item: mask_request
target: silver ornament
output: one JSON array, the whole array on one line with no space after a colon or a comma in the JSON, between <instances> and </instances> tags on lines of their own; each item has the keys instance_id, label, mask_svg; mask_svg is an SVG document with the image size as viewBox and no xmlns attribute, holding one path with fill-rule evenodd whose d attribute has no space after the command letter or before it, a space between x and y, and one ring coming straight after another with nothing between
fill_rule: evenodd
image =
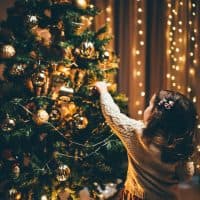
<instances>
[{"instance_id":1,"label":"silver ornament","mask_svg":"<svg viewBox=\"0 0 200 200\"><path fill-rule=\"evenodd\" d=\"M32 81L34 85L40 87L44 85L46 83L47 79L45 72L41 71L42 72L34 73L32 76Z\"/></svg>"},{"instance_id":2,"label":"silver ornament","mask_svg":"<svg viewBox=\"0 0 200 200\"><path fill-rule=\"evenodd\" d=\"M1 127L2 131L6 132L10 132L11 131L15 128L16 124L16 123L15 119L8 117L2 122Z\"/></svg>"},{"instance_id":3,"label":"silver ornament","mask_svg":"<svg viewBox=\"0 0 200 200\"><path fill-rule=\"evenodd\" d=\"M57 180L61 182L64 181L65 181L69 178L70 174L70 169L67 165L63 164L61 165L60 165L56 171L57 175L56 176Z\"/></svg>"},{"instance_id":4,"label":"silver ornament","mask_svg":"<svg viewBox=\"0 0 200 200\"><path fill-rule=\"evenodd\" d=\"M0 50L0 57L5 59L10 58L14 56L16 52L14 47L11 45L3 45Z\"/></svg>"}]
</instances>

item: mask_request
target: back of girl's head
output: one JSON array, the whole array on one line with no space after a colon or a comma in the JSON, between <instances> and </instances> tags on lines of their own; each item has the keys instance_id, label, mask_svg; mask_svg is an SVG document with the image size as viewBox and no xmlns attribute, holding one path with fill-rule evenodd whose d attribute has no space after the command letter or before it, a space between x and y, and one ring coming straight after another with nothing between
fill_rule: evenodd
<instances>
[{"instance_id":1,"label":"back of girl's head","mask_svg":"<svg viewBox=\"0 0 200 200\"><path fill-rule=\"evenodd\" d=\"M159 141L157 145L161 146L161 157L162 161L172 163L181 160L186 160L193 152L194 147L193 140L195 132L195 128L197 115L195 107L193 103L185 96L177 92L166 90L162 90L156 94L154 102L154 106L150 117L147 126L144 131L144 136L151 142ZM158 139L160 136L160 140Z\"/></svg>"}]
</instances>

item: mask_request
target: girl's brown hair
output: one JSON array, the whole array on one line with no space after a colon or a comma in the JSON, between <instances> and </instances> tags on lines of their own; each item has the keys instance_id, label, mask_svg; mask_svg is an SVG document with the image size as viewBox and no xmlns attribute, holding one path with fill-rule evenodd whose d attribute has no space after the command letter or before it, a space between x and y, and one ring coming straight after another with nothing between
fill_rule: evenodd
<instances>
[{"instance_id":1,"label":"girl's brown hair","mask_svg":"<svg viewBox=\"0 0 200 200\"><path fill-rule=\"evenodd\" d=\"M158 145L161 149L161 161L169 163L173 163L180 160L186 160L193 153L194 147L194 143L193 141L195 133L197 114L195 107L192 101L191 101L185 96L177 92L166 90L162 90L156 94L154 105L151 116L148 123L146 128L144 130L144 137L151 143Z\"/></svg>"}]
</instances>

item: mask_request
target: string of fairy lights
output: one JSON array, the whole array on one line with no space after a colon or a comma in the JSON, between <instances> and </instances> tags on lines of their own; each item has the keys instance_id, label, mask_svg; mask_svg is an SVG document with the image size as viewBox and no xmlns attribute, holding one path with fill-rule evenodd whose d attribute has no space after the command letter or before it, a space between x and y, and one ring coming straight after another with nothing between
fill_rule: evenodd
<instances>
[{"instance_id":1,"label":"string of fairy lights","mask_svg":"<svg viewBox=\"0 0 200 200\"><path fill-rule=\"evenodd\" d=\"M198 50L197 52L198 44L197 40L198 36L198 10L195 1L190 0L188 1L177 1L167 0L167 33L166 37L167 41L167 49L168 71L166 75L167 81L167 86L172 89L177 90L183 93L187 93L187 95L191 98L194 103L197 103L197 93L196 89L198 58ZM200 123L197 127L200 128Z\"/></svg>"},{"instance_id":2,"label":"string of fairy lights","mask_svg":"<svg viewBox=\"0 0 200 200\"><path fill-rule=\"evenodd\" d=\"M137 0L136 3L136 20L135 31L136 29L135 40L133 50L133 58L135 62L134 65L135 66L134 69L133 73L134 79L136 83L138 90L137 88L135 97L136 95L135 101L136 111L139 118L141 117L143 113L144 101L145 95L146 95L144 90L145 86L143 72L144 72L145 60L145 38L144 34L145 30L144 31L145 26L144 22L145 24L144 17L145 19L144 10L144 1L142 0Z\"/></svg>"}]
</instances>

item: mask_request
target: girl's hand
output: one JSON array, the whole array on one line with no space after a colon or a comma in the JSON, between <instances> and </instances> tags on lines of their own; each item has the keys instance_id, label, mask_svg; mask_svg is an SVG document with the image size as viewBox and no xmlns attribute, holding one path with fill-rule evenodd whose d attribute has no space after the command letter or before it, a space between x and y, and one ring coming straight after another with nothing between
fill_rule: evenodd
<instances>
[{"instance_id":1,"label":"girl's hand","mask_svg":"<svg viewBox=\"0 0 200 200\"><path fill-rule=\"evenodd\" d=\"M99 81L94 84L94 85L98 92L101 93L106 93L108 91L107 88L107 83L102 81Z\"/></svg>"}]
</instances>

